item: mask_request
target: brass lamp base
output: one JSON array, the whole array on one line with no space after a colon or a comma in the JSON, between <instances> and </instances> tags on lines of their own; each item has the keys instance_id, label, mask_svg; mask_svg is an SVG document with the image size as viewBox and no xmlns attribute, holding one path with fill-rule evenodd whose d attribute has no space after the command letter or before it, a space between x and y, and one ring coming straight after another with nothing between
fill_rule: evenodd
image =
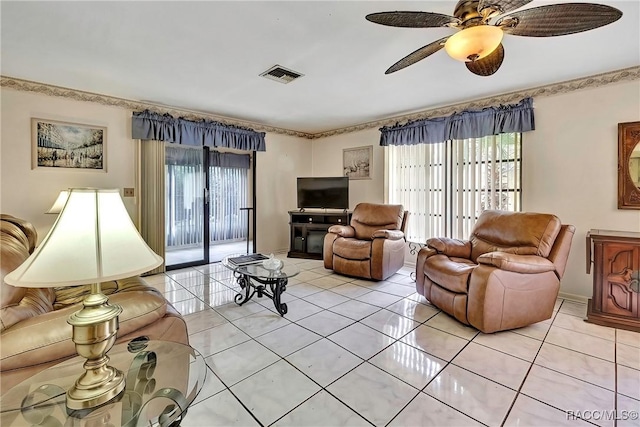
<instances>
[{"instance_id":1,"label":"brass lamp base","mask_svg":"<svg viewBox=\"0 0 640 427\"><path fill-rule=\"evenodd\" d=\"M86 388L82 387L80 378L72 388L67 391L66 404L67 408L73 410L78 410L95 408L108 402L119 395L125 388L125 378L122 372L110 366L104 366L105 374L108 379L99 383L99 385L91 385Z\"/></svg>"},{"instance_id":2,"label":"brass lamp base","mask_svg":"<svg viewBox=\"0 0 640 427\"><path fill-rule=\"evenodd\" d=\"M66 407L71 410L79 410L97 407L109 401L120 394L125 389L125 378L122 372L108 365L109 359L106 354L111 348L115 342L118 329L118 315L123 311L120 306L108 304L106 296L101 293L100 284L92 285L92 293L85 298L83 309L71 315L67 322L73 326L73 334L72 338L79 355L87 359L83 366L85 371L77 380L74 386L67 391Z\"/></svg>"}]
</instances>

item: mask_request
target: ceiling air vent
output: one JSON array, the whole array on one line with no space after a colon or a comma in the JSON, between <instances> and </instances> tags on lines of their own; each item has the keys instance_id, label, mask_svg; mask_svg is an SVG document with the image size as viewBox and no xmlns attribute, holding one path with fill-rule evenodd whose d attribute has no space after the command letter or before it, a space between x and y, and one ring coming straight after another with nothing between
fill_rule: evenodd
<instances>
[{"instance_id":1,"label":"ceiling air vent","mask_svg":"<svg viewBox=\"0 0 640 427\"><path fill-rule=\"evenodd\" d=\"M296 79L300 77L305 76L303 74L290 70L278 65L275 65L269 69L259 75L261 76L285 84L287 84Z\"/></svg>"}]
</instances>

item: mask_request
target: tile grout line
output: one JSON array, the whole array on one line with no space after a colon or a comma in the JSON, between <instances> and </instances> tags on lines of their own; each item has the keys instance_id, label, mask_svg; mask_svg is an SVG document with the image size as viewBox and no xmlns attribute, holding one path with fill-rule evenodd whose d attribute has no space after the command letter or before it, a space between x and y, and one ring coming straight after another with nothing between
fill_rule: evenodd
<instances>
[{"instance_id":1,"label":"tile grout line","mask_svg":"<svg viewBox=\"0 0 640 427\"><path fill-rule=\"evenodd\" d=\"M398 343L401 339L417 329L422 325L429 326L444 333L456 336L458 335L431 325L425 323L432 319L442 312L440 311L430 316L426 319L418 323L418 325L405 333L401 337L397 338L387 335L387 334L376 329L363 322L363 320L379 313L384 310L404 318L414 321L416 320L409 317L405 317L404 315L387 309L390 306L405 299L415 302L419 304L421 303L410 298L414 293L409 295L403 296L386 292L383 290L364 287L351 282L344 282L330 288L320 288L319 292L328 291L346 298L348 300L327 308L317 306L322 309L320 312L314 313L296 320L287 324L294 324L315 334L318 334L316 332L297 323L298 322L321 312L325 311L341 316L341 314L331 311L331 309L341 304L353 301L371 305L378 309L374 312L369 314L357 320L344 316L344 317L349 319L352 323L334 331L330 334L326 336L319 334L320 339L306 345L289 354L290 355L281 356L268 348L256 339L260 337L283 328L288 325L279 326L275 329L254 337L249 336L249 339L258 342L261 346L274 353L278 356L278 360L275 362L259 370L238 382L238 383L243 381L271 366L281 360L283 360L315 384L319 386L320 390L315 393L278 418L274 423L293 411L315 396L323 390L355 413L361 418L364 419L364 417L344 402L329 392L327 388L347 375L366 363L411 387L415 388L410 384L393 374L371 363L372 359L392 346ZM294 353L310 346L323 339L326 339L361 360L361 362L334 380L325 387L323 387L293 365L285 358ZM390 337L392 342L371 356L364 360L359 356L331 340L329 336L333 335L355 324L359 323L374 331ZM383 307L358 300L350 296L340 294L331 290L332 289L339 286L350 284L367 289L369 293L375 290L398 298L398 301L396 301ZM545 343L548 336L553 326L568 331L582 333L582 332L572 330L555 325L553 323L557 318L559 313L565 302L564 298L552 319L550 324L546 331L539 348L538 349L520 385L516 391L514 398L505 415L501 425L505 424L507 419L511 413L518 398L522 393L522 389L528 378L542 347ZM406 408L409 405L432 383L434 379L438 377L449 365L458 366L453 361L464 349L468 347L470 342L478 336L477 332L450 360L446 362L442 369L423 387L419 389L415 396L394 415L389 422L390 423L400 415ZM618 368L616 360L617 360L617 331L615 331L614 338L614 376L615 374L614 383L614 409L617 413L618 403ZM546 368L540 365L536 365L554 372L556 372L562 375L566 375L577 380L582 381L607 390L606 388L572 376L553 369ZM214 307L200 299L194 294L195 298L198 299L204 303L206 307L211 309L223 318L229 323L233 323L233 322L217 311ZM475 418L471 417L460 410L453 407L427 394L427 396L436 400L446 406L470 418L475 420ZM226 389L230 391L235 398L241 403L242 407L250 413L253 418L257 420L260 425L263 425L247 408L230 389L223 383ZM555 344L549 342L549 345L551 345L571 351L593 357L597 357ZM561 409L549 404L542 402L527 395L524 395L530 398L545 405L560 411L566 412ZM496 382L483 376L467 369L463 367L458 367L476 375L489 381ZM175 282L190 293L192 292L175 279L169 276L169 279ZM291 295L298 300L302 300L315 306L313 302ZM485 346L494 350L513 357L520 358L516 356ZM438 357L418 348L416 349L431 356ZM212 279L228 287L225 282L214 279ZM602 338L598 336L586 333L586 335L591 337ZM394 282L388 282L399 286L403 286L405 285ZM244 331L234 324L235 328L246 334ZM271 312L274 312L264 305L260 304L263 307ZM244 316L236 320L250 316L256 313L253 313L246 316ZM562 312L565 315L569 315L573 316L573 314ZM521 334L520 335L528 338L533 338L529 336ZM203 401L218 394L217 392L215 394L203 400ZM198 331L199 333L212 328L207 328L202 331ZM313 293L304 297L309 297L313 295ZM214 375L215 374L207 365L207 369L211 370ZM230 288L234 292L238 292L235 290ZM365 419L369 424L371 422ZM226 304L234 304L230 302ZM497 384L503 385L497 382L495 383ZM600 359L607 361L606 359ZM405 343L403 344L410 345Z\"/></svg>"},{"instance_id":2,"label":"tile grout line","mask_svg":"<svg viewBox=\"0 0 640 427\"><path fill-rule=\"evenodd\" d=\"M530 363L529 367L526 373L517 390L516 389L516 394L502 421L501 426L505 424L518 398L521 394L521 391L524 385L527 380L542 347L543 346L555 319L555 318L560 311L560 308L564 302L564 299L558 308L558 310L552 318L551 323L544 336L539 348L538 349L535 356Z\"/></svg>"},{"instance_id":3,"label":"tile grout line","mask_svg":"<svg viewBox=\"0 0 640 427\"><path fill-rule=\"evenodd\" d=\"M536 365L535 362L543 345L545 344L546 338L550 331L554 321L560 311L560 307L561 307L565 300L564 299L554 316L550 326L546 333L541 345L536 354L517 392L516 397L513 402L506 415L501 425L503 426L507 419L517 399L521 394L542 404L548 406L562 412L566 418L567 412L561 408L549 404L531 396L522 393L521 390L529 376L530 372L534 365L538 366L544 369L546 369L568 376L577 380L582 381L578 378L550 369L540 365ZM579 418L581 420L590 424L596 424L586 420ZM583 381L589 384L592 384L585 381Z\"/></svg>"},{"instance_id":4,"label":"tile grout line","mask_svg":"<svg viewBox=\"0 0 640 427\"><path fill-rule=\"evenodd\" d=\"M380 370L385 373L414 388L417 392L413 399L409 400L411 401L420 394L421 390L414 387L403 380L388 372L372 364L369 360L396 343L400 342L398 337L398 339L391 337L394 341L367 359L362 359L361 357L331 340L328 337L349 327L356 323L360 323L362 319L358 320L348 318L355 322L337 330L326 336L319 335L322 339L326 339L330 342L344 350L353 355L362 361L362 362L352 368L328 384L324 387L318 383L310 377L305 373L301 371L294 365L285 358L289 356L281 356L274 352L264 345L257 340L258 337L250 337L251 340L253 340L278 356L279 360L269 365L264 367L248 376L233 384L234 386L239 383L245 380L269 367L282 360L287 363L311 381L318 385L322 389L293 408L289 411L284 414L279 418L274 423L294 410L312 397L319 393L320 391L324 390L333 397L366 421L372 424L370 421L363 417L360 413L356 411L347 404L331 393L327 388L345 376L366 363L368 363L375 368ZM379 309L369 315L364 317L363 319L381 311L385 309L385 307L374 306ZM239 401L240 401L231 390L229 386L216 375L223 384L234 396ZM317 340L297 350L291 354L301 350L308 347L321 340ZM303 325L298 325L296 320L296 322L292 322L289 324L294 324L308 330L313 333L318 334L314 331L304 327ZM439 312L434 314L427 319L423 322L417 322L421 325L429 320L439 314ZM214 354L218 354L224 351L237 346L245 343L249 341L244 341L246 342L238 344L235 346L233 346ZM361 324L364 326L371 329L376 332L381 333L381 332L376 330L365 324ZM330 311L331 307L327 309L323 309L323 311L328 311L337 315L342 315ZM283 327L274 329L275 330L271 331L259 336L262 336L279 329L284 328ZM407 335L417 328L417 327L403 335L403 337ZM234 326L244 333L246 333L235 325ZM253 414L249 411L252 416L257 419ZM393 313L399 316L404 317L396 313ZM392 419L396 417L399 414L396 414ZM247 410L246 406L240 402ZM211 369L212 373L216 373ZM389 305L395 304L395 302ZM264 425L261 422L260 425ZM400 299L407 298L405 297ZM403 407L401 411L404 409Z\"/></svg>"}]
</instances>

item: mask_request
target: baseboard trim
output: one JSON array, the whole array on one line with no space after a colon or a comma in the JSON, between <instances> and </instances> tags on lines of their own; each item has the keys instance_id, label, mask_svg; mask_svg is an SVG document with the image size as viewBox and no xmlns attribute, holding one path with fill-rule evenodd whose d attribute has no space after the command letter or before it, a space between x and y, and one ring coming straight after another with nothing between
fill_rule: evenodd
<instances>
[{"instance_id":1,"label":"baseboard trim","mask_svg":"<svg viewBox=\"0 0 640 427\"><path fill-rule=\"evenodd\" d=\"M561 292L559 292L558 297L561 298L572 301L583 303L587 303L589 298L582 295L573 294Z\"/></svg>"}]
</instances>

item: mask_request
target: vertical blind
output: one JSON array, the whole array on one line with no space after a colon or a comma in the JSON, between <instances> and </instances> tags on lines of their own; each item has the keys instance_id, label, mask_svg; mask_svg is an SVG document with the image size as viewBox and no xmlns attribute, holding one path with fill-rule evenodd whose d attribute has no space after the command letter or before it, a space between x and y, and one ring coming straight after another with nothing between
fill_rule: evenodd
<instances>
[{"instance_id":1,"label":"vertical blind","mask_svg":"<svg viewBox=\"0 0 640 427\"><path fill-rule=\"evenodd\" d=\"M421 242L431 237L442 236L464 239L468 238L475 222L482 211L489 209L519 211L521 206L521 133L511 133L498 135L428 144L387 146L388 172L388 202L402 204L412 213L407 229L407 240Z\"/></svg>"},{"instance_id":2,"label":"vertical blind","mask_svg":"<svg viewBox=\"0 0 640 427\"><path fill-rule=\"evenodd\" d=\"M175 247L193 245L201 245L203 241L204 209L203 200L204 194L203 155L205 151L201 148L190 148L173 146L166 144L165 148L166 152L165 173L166 178L165 191L165 215L166 247Z\"/></svg>"},{"instance_id":3,"label":"vertical blind","mask_svg":"<svg viewBox=\"0 0 640 427\"><path fill-rule=\"evenodd\" d=\"M240 211L240 207L246 207L248 202L248 169L233 167L212 166L209 168L210 196L210 243L222 240L232 240L243 239L247 238L246 219L247 211Z\"/></svg>"},{"instance_id":4,"label":"vertical blind","mask_svg":"<svg viewBox=\"0 0 640 427\"><path fill-rule=\"evenodd\" d=\"M204 168L208 166L207 172L209 176L209 210L206 215L209 222L209 244L224 241L243 239L247 238L246 221L247 212L239 209L247 206L249 198L248 174L250 163L250 156L227 153L210 152L208 160L204 158L205 151L201 148L192 148L166 144L166 156L165 169L166 183L165 212L166 218L165 227L167 247L178 247L202 245L204 236L204 215L205 179Z\"/></svg>"},{"instance_id":5,"label":"vertical blind","mask_svg":"<svg viewBox=\"0 0 640 427\"><path fill-rule=\"evenodd\" d=\"M435 144L403 145L385 147L388 161L388 203L401 204L411 213L407 227L407 241L425 241L425 236L443 236L444 231L445 187L446 170L445 157L446 144L442 143Z\"/></svg>"}]
</instances>

